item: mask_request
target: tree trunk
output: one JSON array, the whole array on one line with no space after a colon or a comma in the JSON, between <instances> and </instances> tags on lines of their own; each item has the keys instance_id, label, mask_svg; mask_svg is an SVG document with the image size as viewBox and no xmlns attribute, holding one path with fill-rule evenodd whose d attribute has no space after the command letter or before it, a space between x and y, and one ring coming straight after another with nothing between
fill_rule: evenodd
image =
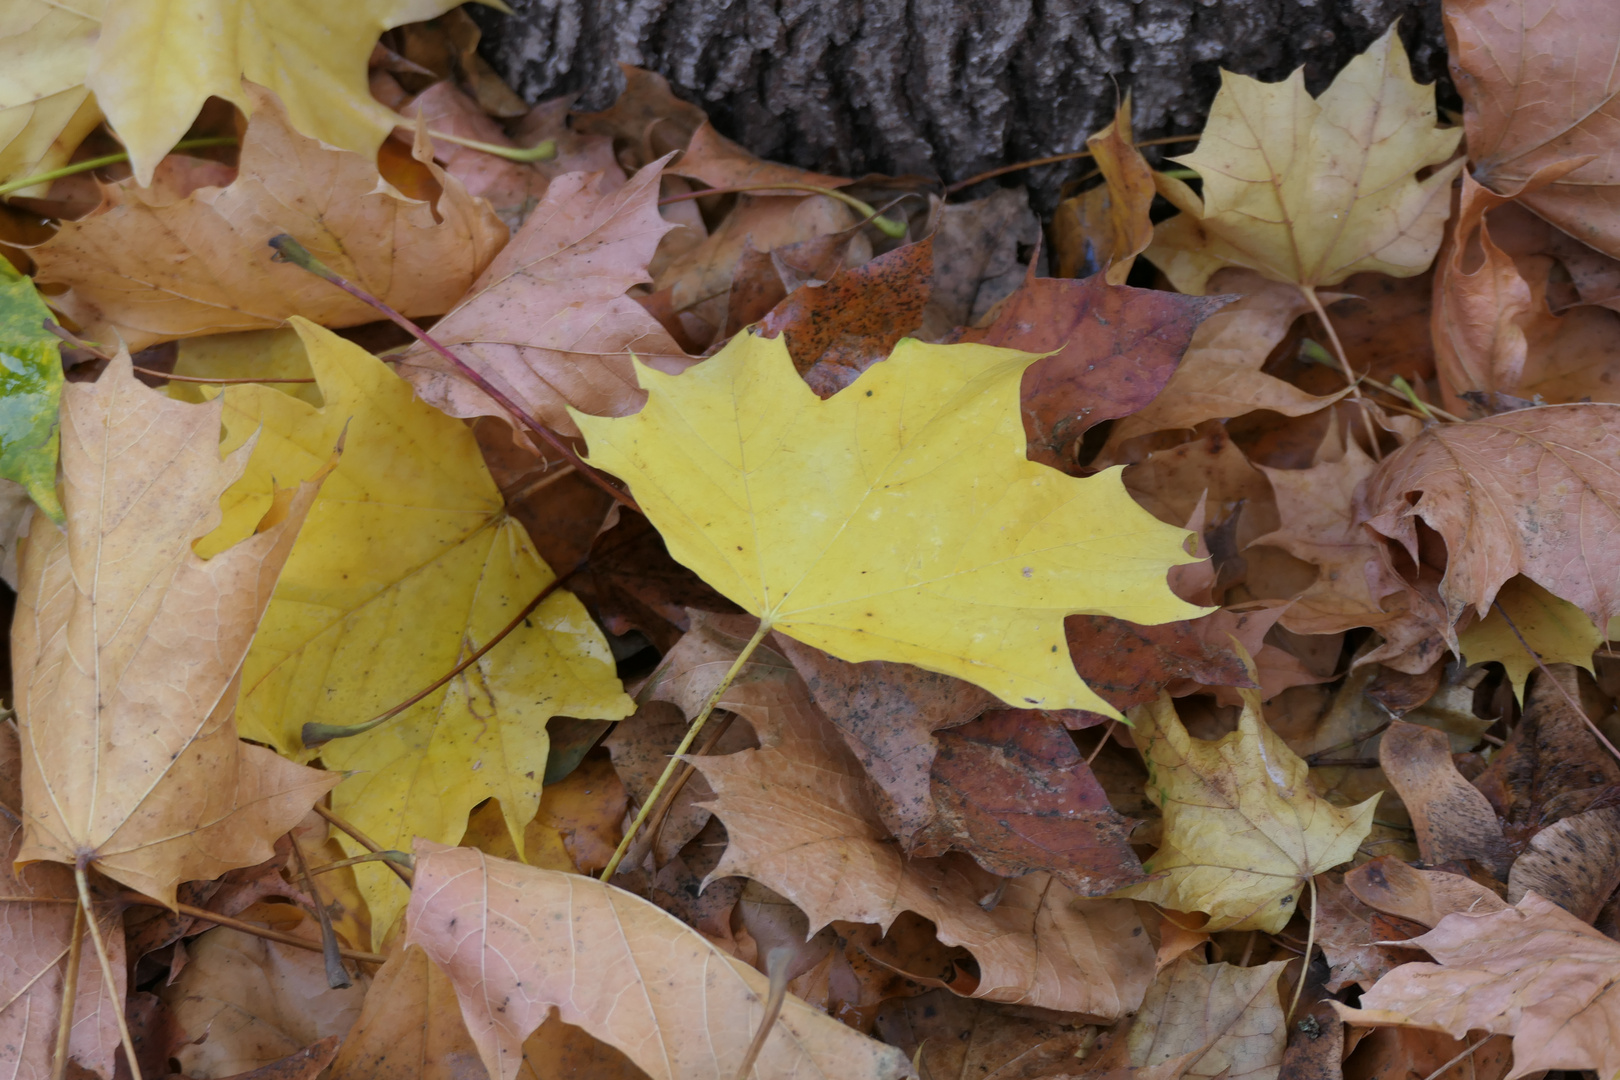
<instances>
[{"instance_id":1,"label":"tree trunk","mask_svg":"<svg viewBox=\"0 0 1620 1080\"><path fill-rule=\"evenodd\" d=\"M704 107L718 129L761 156L841 175L920 173L954 181L1000 165L1083 148L1085 137L1109 121L1119 92L1132 91L1137 138L1200 130L1223 67L1272 81L1303 64L1313 93L1399 16L1416 77L1426 82L1446 75L1439 0L509 0L515 15L473 8L486 33L481 50L517 91L531 100L578 91L582 108L605 108L622 86L619 61L649 68L666 76L677 94ZM1037 208L1050 209L1062 179L1076 175L1071 163L1024 173ZM1456 100L1446 82L1441 104Z\"/></svg>"}]
</instances>

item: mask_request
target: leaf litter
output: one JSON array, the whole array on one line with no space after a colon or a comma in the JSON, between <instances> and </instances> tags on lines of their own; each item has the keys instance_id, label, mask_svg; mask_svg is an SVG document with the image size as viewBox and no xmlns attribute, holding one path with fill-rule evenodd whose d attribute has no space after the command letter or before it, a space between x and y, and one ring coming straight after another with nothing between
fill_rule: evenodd
<instances>
[{"instance_id":1,"label":"leaf litter","mask_svg":"<svg viewBox=\"0 0 1620 1080\"><path fill-rule=\"evenodd\" d=\"M148 87L129 75L174 28L156 13L79 14L40 4L0 36L0 177L19 204L61 219L52 233L0 247L0 529L17 598L0 754L0 815L10 856L0 894L0 1047L17 1075L353 1078L754 1077L1515 1077L1553 1068L1617 1076L1612 985L1620 976L1620 661L1620 419L1612 73L1583 57L1620 46L1620 22L1563 0L1445 0L1461 126L1414 79L1393 26L1313 98L1300 72L1274 84L1227 72L1195 150L1172 160L1132 138L1129 100L1085 145L1096 166L1043 229L1012 173L996 190L917 177L844 179L757 158L639 68L607 111L521 100L478 58L475 24L435 0L357 5L322 31L259 4L230 9L254 45L223 59L200 45ZM39 175L115 135L134 178Z\"/></svg>"}]
</instances>

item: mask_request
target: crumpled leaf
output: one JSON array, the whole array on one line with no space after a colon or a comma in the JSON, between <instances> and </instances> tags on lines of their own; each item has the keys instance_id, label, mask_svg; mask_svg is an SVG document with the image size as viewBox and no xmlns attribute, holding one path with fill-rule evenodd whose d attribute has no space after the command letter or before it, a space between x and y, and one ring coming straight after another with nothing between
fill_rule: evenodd
<instances>
[{"instance_id":1,"label":"crumpled leaf","mask_svg":"<svg viewBox=\"0 0 1620 1080\"><path fill-rule=\"evenodd\" d=\"M1163 585L1168 567L1190 561L1178 531L1156 521L1129 498L1115 471L1083 480L1063 477L1027 460L1017 390L1030 355L980 346L930 346L909 339L845 391L823 402L797 377L784 341L745 333L701 365L677 377L637 366L650 400L640 414L616 420L573 414L590 444L592 463L624 479L679 561L779 632L853 662L882 659L906 662L973 682L1013 705L1114 711L1083 684L1065 655L1061 616L1090 610L1151 624L1199 612Z\"/></svg>"},{"instance_id":2,"label":"crumpled leaf","mask_svg":"<svg viewBox=\"0 0 1620 1080\"><path fill-rule=\"evenodd\" d=\"M421 947L452 981L471 1037L491 1078L514 1080L519 1070L523 1042L552 1013L618 1048L656 1080L725 1076L734 1072L761 1020L768 983L763 975L725 955L694 930L644 900L593 879L497 860L476 851L419 841L406 944ZM761 1078L818 1075L889 1080L911 1075L903 1053L866 1038L790 996L754 1067Z\"/></svg>"},{"instance_id":3,"label":"crumpled leaf","mask_svg":"<svg viewBox=\"0 0 1620 1080\"><path fill-rule=\"evenodd\" d=\"M489 640L555 577L519 524L510 518L467 427L414 398L411 387L363 350L302 319L294 320L326 402L321 410L267 386L234 386L224 392L225 446L232 449L261 432L245 474L224 496L225 521L201 546L208 553L251 531L270 502L273 485L307 474L317 462L312 452L346 433L347 450L314 509L303 542L295 548L243 670L242 733L302 761L318 755L330 770L356 771L333 794L333 808L384 846L404 850L414 836L457 842L472 808L490 796L498 799L520 851L524 828L537 812L548 747L544 724L552 714L617 719L633 710L617 679L608 644L575 597L558 590L473 668L372 732L305 749L303 724L357 724L409 699ZM406 900L391 872L377 863L356 868L380 937Z\"/></svg>"},{"instance_id":4,"label":"crumpled leaf","mask_svg":"<svg viewBox=\"0 0 1620 1080\"><path fill-rule=\"evenodd\" d=\"M1146 872L1163 876L1119 892L1177 910L1208 912L1206 931L1255 929L1274 934L1286 925L1310 876L1350 860L1371 828L1378 797L1344 810L1314 793L1306 766L1263 721L1257 692L1243 690L1244 707L1237 730L1212 743L1190 737L1168 695L1134 712L1132 735L1149 766L1148 797L1164 811L1163 844L1145 864Z\"/></svg>"},{"instance_id":5,"label":"crumpled leaf","mask_svg":"<svg viewBox=\"0 0 1620 1080\"><path fill-rule=\"evenodd\" d=\"M137 382L123 353L94 382L66 386L62 400L62 463L67 535L37 516L21 553L21 583L12 643L19 725L24 757L23 810L26 832L18 860L83 861L153 898L172 902L179 881L210 878L270 858L273 838L293 827L338 778L285 761L267 750L239 742L233 718L241 663L324 474L321 470L249 527L264 529L204 561L190 549L193 540L210 531L219 516L218 499L246 466L246 454L219 457L220 406L177 403ZM317 450L327 460L334 439Z\"/></svg>"},{"instance_id":6,"label":"crumpled leaf","mask_svg":"<svg viewBox=\"0 0 1620 1080\"><path fill-rule=\"evenodd\" d=\"M933 921L941 943L966 947L979 963L980 981L972 996L1116 1019L1136 1007L1152 973L1154 952L1129 905L1121 901L1080 899L1052 875L1041 871L1012 879L995 878L958 854L936 859L905 858L878 822L877 808L863 771L841 737L812 704L803 683L792 676L777 708L743 711L760 736L761 749L692 760L716 794L711 808L726 826L728 846L710 879L739 875L757 880L795 903L807 914L812 932L836 920L873 923L886 930L906 910Z\"/></svg>"},{"instance_id":7,"label":"crumpled leaf","mask_svg":"<svg viewBox=\"0 0 1620 1080\"><path fill-rule=\"evenodd\" d=\"M1372 270L1403 278L1426 270L1439 249L1453 181L1464 165L1460 158L1448 163L1463 133L1438 127L1433 87L1413 82L1404 48L1393 26L1342 70L1319 99L1311 99L1300 67L1282 83L1266 84L1226 70L1197 150L1175 160L1197 170L1203 179L1202 198L1180 181L1159 175L1159 190L1184 213L1159 225L1146 254L1181 292L1203 294L1211 274L1222 266L1247 266L1272 280L1310 288L1335 284L1354 273ZM1433 169L1422 181L1414 174Z\"/></svg>"},{"instance_id":8,"label":"crumpled leaf","mask_svg":"<svg viewBox=\"0 0 1620 1080\"><path fill-rule=\"evenodd\" d=\"M22 842L23 822L19 814L21 761L17 733L8 723L0 722L0 892L15 899L0 904L0 1042L14 1077L41 1077L51 1075L75 910L73 903L50 902L28 903L25 897L77 901L78 893L71 870L44 862L16 869L13 863ZM94 949L87 942L81 950L69 1056L73 1063L104 1078L112 1078L120 1037L114 1008L123 1006L127 970L124 928L116 908L96 912L118 984L116 994L109 998Z\"/></svg>"},{"instance_id":9,"label":"crumpled leaf","mask_svg":"<svg viewBox=\"0 0 1620 1080\"><path fill-rule=\"evenodd\" d=\"M1620 1069L1620 1044L1611 1035L1620 1023L1620 945L1539 895L1530 892L1515 907L1482 915L1451 914L1411 943L1429 952L1439 963L1413 963L1397 968L1362 996L1360 1009L1335 1005L1344 1021L1365 1026L1396 1024L1423 1027L1463 1039L1476 1030L1513 1036L1514 1065L1508 1080L1546 1069L1597 1069L1605 1077Z\"/></svg>"},{"instance_id":10,"label":"crumpled leaf","mask_svg":"<svg viewBox=\"0 0 1620 1080\"><path fill-rule=\"evenodd\" d=\"M321 1038L345 1035L358 1016L371 980L368 974L345 964L354 985L342 990L329 987L322 953L274 942L227 927L216 927L188 942L189 963L158 992L190 1039L176 1054L185 1075L231 1077L274 1062ZM241 914L242 920L318 944L322 934L315 918L293 904L257 904Z\"/></svg>"},{"instance_id":11,"label":"crumpled leaf","mask_svg":"<svg viewBox=\"0 0 1620 1080\"><path fill-rule=\"evenodd\" d=\"M1184 367L1203 326L1223 302L1116 285L1098 275L1079 282L1031 275L1001 303L995 321L987 327L960 331L953 339L1047 354L1028 367L1020 387L1030 459L1067 471L1076 467L1082 436L1099 422L1129 416L1163 397L1175 380L1178 358Z\"/></svg>"},{"instance_id":12,"label":"crumpled leaf","mask_svg":"<svg viewBox=\"0 0 1620 1080\"><path fill-rule=\"evenodd\" d=\"M375 309L296 266L274 262L268 239L288 232L335 271L410 317L445 313L506 242L506 226L429 162L444 191L435 204L407 198L380 181L372 159L326 146L291 129L283 105L263 89L250 88L256 112L244 135L237 180L226 188L205 187L176 202L166 202L130 184L107 187L105 209L78 221L64 222L55 236L30 252L39 266L38 280L72 286L52 301L93 339L134 349L175 338L278 326L294 314L331 326L350 326L377 320Z\"/></svg>"},{"instance_id":13,"label":"crumpled leaf","mask_svg":"<svg viewBox=\"0 0 1620 1080\"><path fill-rule=\"evenodd\" d=\"M1570 6L1531 0L1449 0L1444 9L1451 67L1464 100L1464 123L1474 179L1500 193L1512 195L1548 164L1577 161L1575 168L1554 182L1519 196L1524 204L1540 216L1599 251L1620 256L1620 230L1614 222L1620 206L1620 173L1612 151L1620 126L1620 72L1605 60L1620 42L1620 13L1606 3Z\"/></svg>"},{"instance_id":14,"label":"crumpled leaf","mask_svg":"<svg viewBox=\"0 0 1620 1080\"><path fill-rule=\"evenodd\" d=\"M1065 729L1048 715L1030 710L995 710L965 725L938 734L939 749L932 766L932 792L937 814L917 836L911 853L921 856L941 855L952 849L968 852L987 871L1009 877L1046 869L1080 896L1097 896L1142 879L1141 864L1127 841L1135 822L1116 813Z\"/></svg>"},{"instance_id":15,"label":"crumpled leaf","mask_svg":"<svg viewBox=\"0 0 1620 1080\"><path fill-rule=\"evenodd\" d=\"M657 212L659 167L641 169L625 186L603 195L583 173L558 178L512 240L449 313L434 326L433 336L540 422L566 435L577 431L566 410L570 406L595 414L621 416L636 410L645 399L632 374L631 355L673 374L692 362L653 317L624 291L646 279L647 263L669 226ZM521 441L530 438L505 410L420 343L408 351L398 368L427 402L456 417L501 416L513 424Z\"/></svg>"},{"instance_id":16,"label":"crumpled leaf","mask_svg":"<svg viewBox=\"0 0 1620 1080\"><path fill-rule=\"evenodd\" d=\"M1505 582L1519 572L1581 609L1599 627L1620 611L1620 578L1607 568L1620 564L1620 419L1620 405L1582 404L1525 409L1461 424L1433 425L1383 462L1367 486L1368 526L1402 546L1413 563L1421 563L1416 525L1420 519L1444 540L1448 557L1438 593L1452 624L1470 605L1483 616ZM1392 565L1387 550L1381 557L1386 568Z\"/></svg>"},{"instance_id":17,"label":"crumpled leaf","mask_svg":"<svg viewBox=\"0 0 1620 1080\"><path fill-rule=\"evenodd\" d=\"M57 414L63 379L59 338L44 329L43 321L55 319L31 281L0 257L0 382L0 477L23 484L34 501L60 526L65 518L56 491L58 448Z\"/></svg>"},{"instance_id":18,"label":"crumpled leaf","mask_svg":"<svg viewBox=\"0 0 1620 1080\"><path fill-rule=\"evenodd\" d=\"M1516 576L1503 585L1490 612L1458 634L1459 645L1468 664L1498 662L1503 665L1518 701L1523 705L1525 683L1539 663L1566 663L1593 671L1593 652L1602 646L1606 637L1579 608L1555 596L1528 578Z\"/></svg>"},{"instance_id":19,"label":"crumpled leaf","mask_svg":"<svg viewBox=\"0 0 1620 1080\"><path fill-rule=\"evenodd\" d=\"M1202 1051L1180 1075L1196 1078L1228 1077L1232 1080L1277 1080L1287 1039L1287 1020L1279 997L1278 982L1288 962L1280 960L1247 968L1225 963L1205 964L1184 956L1157 976L1128 1035L1129 1059L1136 1067L1150 1067L1185 1054Z\"/></svg>"},{"instance_id":20,"label":"crumpled leaf","mask_svg":"<svg viewBox=\"0 0 1620 1080\"><path fill-rule=\"evenodd\" d=\"M1070 278L1102 271L1108 284L1124 285L1136 258L1153 240L1153 228L1148 213L1156 192L1153 171L1134 145L1131 121L1131 99L1128 91L1112 122L1087 138L1086 145L1104 183L1058 205L1053 221L1053 244L1059 260L1057 277Z\"/></svg>"},{"instance_id":21,"label":"crumpled leaf","mask_svg":"<svg viewBox=\"0 0 1620 1080\"><path fill-rule=\"evenodd\" d=\"M1246 290L1235 301L1207 316L1194 332L1181 362L1160 393L1142 408L1122 418L1110 432L1104 455L1108 461L1124 441L1160 430L1194 428L1207 419L1236 417L1260 409L1295 417L1324 408L1348 393L1348 388L1320 398L1260 369L1296 319L1311 309L1298 289L1259 280L1248 275L1222 282Z\"/></svg>"}]
</instances>

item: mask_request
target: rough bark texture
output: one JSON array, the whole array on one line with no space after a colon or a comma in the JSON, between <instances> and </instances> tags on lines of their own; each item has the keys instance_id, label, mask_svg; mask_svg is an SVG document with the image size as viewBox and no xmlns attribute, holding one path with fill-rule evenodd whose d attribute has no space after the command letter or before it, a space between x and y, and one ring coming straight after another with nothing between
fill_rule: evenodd
<instances>
[{"instance_id":1,"label":"rough bark texture","mask_svg":"<svg viewBox=\"0 0 1620 1080\"><path fill-rule=\"evenodd\" d=\"M763 156L834 174L918 173L955 181L999 165L1082 148L1087 135L1108 122L1118 90L1132 90L1138 138L1199 130L1223 67L1273 81L1303 63L1313 92L1398 17L1417 77L1427 82L1445 74L1439 0L508 0L516 15L473 9L486 34L482 50L519 93L531 100L578 91L582 108L605 108L622 85L618 61L650 68L668 77L677 94L704 107L720 130ZM1026 174L1037 206L1050 207L1057 185L1076 171L1062 164Z\"/></svg>"}]
</instances>

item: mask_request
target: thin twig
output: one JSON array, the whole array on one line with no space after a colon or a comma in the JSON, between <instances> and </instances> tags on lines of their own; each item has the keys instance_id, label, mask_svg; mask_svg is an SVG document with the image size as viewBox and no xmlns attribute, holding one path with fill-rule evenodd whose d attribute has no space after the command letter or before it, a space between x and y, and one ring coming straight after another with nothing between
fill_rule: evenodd
<instances>
[{"instance_id":1,"label":"thin twig","mask_svg":"<svg viewBox=\"0 0 1620 1080\"><path fill-rule=\"evenodd\" d=\"M247 934L308 951L319 952L325 951L322 943L294 936L181 902L171 905L134 893L123 893L116 898L123 903L140 906L159 907ZM380 964L386 961L386 957L376 953L340 948L339 952L343 958L367 963Z\"/></svg>"},{"instance_id":2,"label":"thin twig","mask_svg":"<svg viewBox=\"0 0 1620 1080\"><path fill-rule=\"evenodd\" d=\"M797 951L790 946L776 946L767 955L767 968L769 980L769 990L764 1012L760 1025L735 1074L735 1080L746 1080L777 1021L785 1000L789 966Z\"/></svg>"},{"instance_id":3,"label":"thin twig","mask_svg":"<svg viewBox=\"0 0 1620 1080\"><path fill-rule=\"evenodd\" d=\"M80 907L84 908L84 916L101 969L109 1002L117 1003L122 999L98 921L94 915L84 855L74 867ZM123 1008L115 1006L112 1010L117 1024L132 1080L142 1080L134 1043Z\"/></svg>"},{"instance_id":4,"label":"thin twig","mask_svg":"<svg viewBox=\"0 0 1620 1080\"><path fill-rule=\"evenodd\" d=\"M1493 1036L1489 1033L1468 1047L1427 1076L1423 1080L1438 1080L1441 1076L1473 1053Z\"/></svg>"},{"instance_id":5,"label":"thin twig","mask_svg":"<svg viewBox=\"0 0 1620 1080\"><path fill-rule=\"evenodd\" d=\"M115 359L114 355L108 353L98 345L81 339L52 320L47 318L41 322L44 329L60 338L72 347L78 348L88 352L100 359L110 362Z\"/></svg>"},{"instance_id":6,"label":"thin twig","mask_svg":"<svg viewBox=\"0 0 1620 1080\"><path fill-rule=\"evenodd\" d=\"M409 854L391 849L372 852L323 864L310 868L311 875L317 875L369 862L395 862L405 866L411 866L413 861Z\"/></svg>"},{"instance_id":7,"label":"thin twig","mask_svg":"<svg viewBox=\"0 0 1620 1080\"><path fill-rule=\"evenodd\" d=\"M343 964L338 942L323 900L310 872L302 847L295 833L289 831L288 836L303 884L311 899L320 929L327 981L330 989L345 989L353 985Z\"/></svg>"},{"instance_id":8,"label":"thin twig","mask_svg":"<svg viewBox=\"0 0 1620 1080\"><path fill-rule=\"evenodd\" d=\"M1493 600L1492 607L1500 614L1518 641L1530 657L1534 660L1543 676L1555 686L1568 704L1585 723L1592 733L1613 756L1620 760L1620 752L1587 715L1584 710L1557 678L1550 671L1540 656L1530 645L1500 604L1499 600Z\"/></svg>"},{"instance_id":9,"label":"thin twig","mask_svg":"<svg viewBox=\"0 0 1620 1080\"><path fill-rule=\"evenodd\" d=\"M73 1020L76 1009L77 986L82 954L82 945L85 933L85 912L83 906L76 903L61 998L61 1004L53 1065L52 1080L62 1080L65 1076L70 1051Z\"/></svg>"},{"instance_id":10,"label":"thin twig","mask_svg":"<svg viewBox=\"0 0 1620 1080\"><path fill-rule=\"evenodd\" d=\"M1365 733L1333 745L1306 756L1304 759L1308 765L1316 765L1320 756L1348 749L1375 738L1389 728L1393 721L1386 721Z\"/></svg>"},{"instance_id":11,"label":"thin twig","mask_svg":"<svg viewBox=\"0 0 1620 1080\"><path fill-rule=\"evenodd\" d=\"M1311 306L1325 330L1333 351L1350 388L1350 396L1358 402L1362 400L1359 384L1360 380L1351 365L1338 335L1313 286L1299 285L1298 287ZM1381 460L1382 456L1377 433L1370 413L1363 407L1360 411L1370 443L1369 451L1374 460Z\"/></svg>"},{"instance_id":12,"label":"thin twig","mask_svg":"<svg viewBox=\"0 0 1620 1080\"><path fill-rule=\"evenodd\" d=\"M337 739L358 736L372 730L408 709L445 685L479 660L521 624L558 588L569 575L553 579L501 630L449 672L401 702L363 723L352 725L306 723L301 730L301 737L305 748L315 748Z\"/></svg>"},{"instance_id":13,"label":"thin twig","mask_svg":"<svg viewBox=\"0 0 1620 1080\"><path fill-rule=\"evenodd\" d=\"M996 168L946 186L945 193L950 195L986 180L1010 173L1036 167L1094 156L1092 150L1088 149L1030 160ZM1138 148L1199 141L1201 135L1169 136L1135 142L1134 146Z\"/></svg>"},{"instance_id":14,"label":"thin twig","mask_svg":"<svg viewBox=\"0 0 1620 1080\"><path fill-rule=\"evenodd\" d=\"M249 377L233 378L213 378L186 376L156 370L137 365L132 365L134 372L173 382L220 385L233 385L259 383L270 384L310 384L318 382L315 378L253 378Z\"/></svg>"},{"instance_id":15,"label":"thin twig","mask_svg":"<svg viewBox=\"0 0 1620 1080\"><path fill-rule=\"evenodd\" d=\"M317 803L314 807L315 811L332 825L346 834L370 852L379 853L386 850L356 826L324 805ZM384 864L395 873L408 888L414 886L414 870L390 860L384 860Z\"/></svg>"},{"instance_id":16,"label":"thin twig","mask_svg":"<svg viewBox=\"0 0 1620 1080\"><path fill-rule=\"evenodd\" d=\"M1318 914L1317 905L1317 893L1313 874L1307 878L1311 900L1311 913L1308 925L1308 935L1299 978L1294 995L1285 1019L1291 1019L1298 1005L1308 978Z\"/></svg>"},{"instance_id":17,"label":"thin twig","mask_svg":"<svg viewBox=\"0 0 1620 1080\"><path fill-rule=\"evenodd\" d=\"M1113 732L1119 721L1111 719L1101 738L1096 746L1087 758L1086 763L1089 768L1107 744Z\"/></svg>"},{"instance_id":18,"label":"thin twig","mask_svg":"<svg viewBox=\"0 0 1620 1080\"><path fill-rule=\"evenodd\" d=\"M689 749L721 698L743 666L770 630L771 624L769 618L761 618L758 629L733 662L718 684L708 697L703 707L676 748L637 816L632 822L600 877L605 882L611 879L634 839L658 802L659 797L682 762L681 758Z\"/></svg>"},{"instance_id":19,"label":"thin twig","mask_svg":"<svg viewBox=\"0 0 1620 1080\"><path fill-rule=\"evenodd\" d=\"M631 497L611 484L596 470L590 466L558 435L542 424L486 378L427 333L392 307L339 275L313 256L298 240L284 233L270 239L269 244L277 253L277 260L288 262L319 277L371 306L437 354L499 405L511 416L541 438L595 484L627 508L639 511L639 507Z\"/></svg>"},{"instance_id":20,"label":"thin twig","mask_svg":"<svg viewBox=\"0 0 1620 1080\"><path fill-rule=\"evenodd\" d=\"M675 801L696 770L696 766L691 762L685 762L680 775L671 786L663 800L661 807L650 820L647 829L650 833L649 849L656 849L663 828ZM708 756L735 721L736 713L728 712L725 719L715 728L696 751L694 756Z\"/></svg>"}]
</instances>

